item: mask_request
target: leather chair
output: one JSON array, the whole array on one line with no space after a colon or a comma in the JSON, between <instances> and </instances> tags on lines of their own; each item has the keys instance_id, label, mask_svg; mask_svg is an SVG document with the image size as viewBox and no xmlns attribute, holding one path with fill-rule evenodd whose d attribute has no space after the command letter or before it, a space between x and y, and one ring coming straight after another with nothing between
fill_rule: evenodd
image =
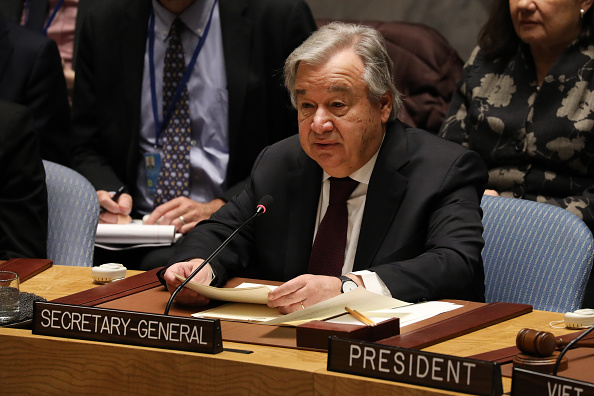
<instances>
[{"instance_id":1,"label":"leather chair","mask_svg":"<svg viewBox=\"0 0 594 396\"><path fill-rule=\"evenodd\" d=\"M370 26L376 29L384 36L388 53L395 65L395 83L397 88L403 95L404 105L399 119L408 124L434 133L438 132L444 119L457 83L462 76L463 62L457 52L439 32L433 28L423 24L394 21L387 22L379 21L353 21L345 20L342 22L352 22ZM316 19L318 27L331 23L331 19Z\"/></svg>"}]
</instances>

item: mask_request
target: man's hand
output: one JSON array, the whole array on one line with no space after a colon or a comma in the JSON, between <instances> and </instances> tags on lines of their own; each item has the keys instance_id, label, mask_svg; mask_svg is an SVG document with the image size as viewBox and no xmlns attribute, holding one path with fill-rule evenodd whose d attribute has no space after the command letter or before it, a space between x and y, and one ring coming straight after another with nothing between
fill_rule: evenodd
<instances>
[{"instance_id":1,"label":"man's hand","mask_svg":"<svg viewBox=\"0 0 594 396\"><path fill-rule=\"evenodd\" d=\"M499 193L495 190L487 189L484 191L484 195L493 196L499 196Z\"/></svg>"},{"instance_id":2,"label":"man's hand","mask_svg":"<svg viewBox=\"0 0 594 396\"><path fill-rule=\"evenodd\" d=\"M164 280L166 281L169 292L173 293L178 286L182 283L174 274L177 274L185 278L186 278L205 260L201 259L194 259L187 262L182 262L171 265L164 274ZM196 306L205 305L209 303L209 299L186 287L184 287L176 296L175 301L183 305ZM205 285L209 285L211 283L213 273L210 264L208 264L195 275L192 281Z\"/></svg>"},{"instance_id":3,"label":"man's hand","mask_svg":"<svg viewBox=\"0 0 594 396\"><path fill-rule=\"evenodd\" d=\"M268 306L278 308L279 312L285 314L294 312L331 298L341 294L342 282L338 277L328 276L305 274L297 277L283 284L271 292L268 297ZM364 284L359 277L348 273L348 276L356 282L361 288Z\"/></svg>"},{"instance_id":4,"label":"man's hand","mask_svg":"<svg viewBox=\"0 0 594 396\"><path fill-rule=\"evenodd\" d=\"M226 202L220 199L215 199L207 203L200 203L185 197L178 197L157 207L145 221L145 224L175 225L176 231L185 234L195 227L197 223L208 218Z\"/></svg>"},{"instance_id":5,"label":"man's hand","mask_svg":"<svg viewBox=\"0 0 594 396\"><path fill-rule=\"evenodd\" d=\"M68 92L71 94L73 91L75 77L75 73L74 70L64 65L64 62L63 65L63 70L66 82Z\"/></svg>"},{"instance_id":6,"label":"man's hand","mask_svg":"<svg viewBox=\"0 0 594 396\"><path fill-rule=\"evenodd\" d=\"M112 198L113 194L103 190L98 190L97 194L101 208L105 208L105 212L100 214L100 223L115 224L126 224L132 221L130 214L132 207L132 197L128 194L125 193L120 196L117 202L113 201Z\"/></svg>"}]
</instances>

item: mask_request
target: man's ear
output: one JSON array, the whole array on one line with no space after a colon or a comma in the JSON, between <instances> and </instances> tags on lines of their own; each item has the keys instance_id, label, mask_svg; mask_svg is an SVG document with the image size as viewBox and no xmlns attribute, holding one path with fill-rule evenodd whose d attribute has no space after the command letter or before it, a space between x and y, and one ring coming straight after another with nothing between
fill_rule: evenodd
<instances>
[{"instance_id":1,"label":"man's ear","mask_svg":"<svg viewBox=\"0 0 594 396\"><path fill-rule=\"evenodd\" d=\"M381 120L383 124L387 123L391 114L393 105L393 99L394 101L393 95L389 92L385 92L380 99L380 108Z\"/></svg>"}]
</instances>

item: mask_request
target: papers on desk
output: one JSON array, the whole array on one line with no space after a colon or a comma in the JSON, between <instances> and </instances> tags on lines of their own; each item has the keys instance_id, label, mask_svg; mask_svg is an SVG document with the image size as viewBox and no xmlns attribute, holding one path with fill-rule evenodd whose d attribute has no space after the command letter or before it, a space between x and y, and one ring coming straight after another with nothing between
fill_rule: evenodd
<instances>
[{"instance_id":1,"label":"papers on desk","mask_svg":"<svg viewBox=\"0 0 594 396\"><path fill-rule=\"evenodd\" d=\"M200 284L190 280L185 287L187 287L212 300L243 303L258 304L266 305L268 300L268 294L276 287L274 286L258 284L244 283L234 288L219 288ZM174 274L182 282L187 279L177 274Z\"/></svg>"},{"instance_id":2,"label":"papers on desk","mask_svg":"<svg viewBox=\"0 0 594 396\"><path fill-rule=\"evenodd\" d=\"M359 287L349 292L344 293L327 300L301 310L270 320L263 322L263 324L272 325L284 325L295 326L315 320L324 320L333 317L344 314L347 306L352 309L361 312L366 312L381 309L387 309L407 305L410 303L371 292L364 288Z\"/></svg>"},{"instance_id":3,"label":"papers on desk","mask_svg":"<svg viewBox=\"0 0 594 396\"><path fill-rule=\"evenodd\" d=\"M192 317L217 319L251 323L262 323L279 318L283 316L277 309L266 306L268 305L243 303L229 303L218 307L192 314Z\"/></svg>"},{"instance_id":4,"label":"papers on desk","mask_svg":"<svg viewBox=\"0 0 594 396\"><path fill-rule=\"evenodd\" d=\"M435 316L462 307L462 305L448 302L436 301L428 301L420 303L412 304L390 309L384 309L366 312L361 312L376 323L396 317L400 318L400 328ZM347 316L329 320L327 321L333 323L354 324L359 324L353 321Z\"/></svg>"},{"instance_id":5,"label":"papers on desk","mask_svg":"<svg viewBox=\"0 0 594 396\"><path fill-rule=\"evenodd\" d=\"M280 314L276 308L271 308L266 305L268 291L261 287L271 287L264 285L244 284L236 288L218 289L189 282L187 286L204 295L211 293L209 298L225 301L237 301L223 306L192 314L196 317L219 318L219 319L273 325L294 326L316 320L325 320L331 318L329 321L336 323L361 324L344 311L347 306L364 314L377 323L396 317L401 318L401 327L459 307L454 304L441 302L427 302L419 304L413 304L374 293L362 288L358 288L325 301L287 315ZM247 296L251 297L251 301L263 301L260 303L247 303L248 300L240 301Z\"/></svg>"},{"instance_id":6,"label":"papers on desk","mask_svg":"<svg viewBox=\"0 0 594 396\"><path fill-rule=\"evenodd\" d=\"M144 247L150 247L167 246L171 245L181 237L181 234L175 232L175 225L144 225L140 220L136 220L128 224L98 224L95 245L102 248L110 250L123 250Z\"/></svg>"},{"instance_id":7,"label":"papers on desk","mask_svg":"<svg viewBox=\"0 0 594 396\"><path fill-rule=\"evenodd\" d=\"M273 325L281 325L294 326L316 320L322 320L344 314L346 306L359 311L363 310L384 309L407 305L408 303L371 292L363 288L358 288L349 292L287 315L280 314L276 308L271 308L265 305L268 297L259 304L240 302L225 305L193 314L196 317L206 317ZM234 297L238 297L243 293L241 285L237 288L219 289L221 293L218 299L222 301L230 301ZM195 287L190 281L187 286L200 293L209 292L208 286ZM254 292L256 288L249 287L248 292Z\"/></svg>"}]
</instances>

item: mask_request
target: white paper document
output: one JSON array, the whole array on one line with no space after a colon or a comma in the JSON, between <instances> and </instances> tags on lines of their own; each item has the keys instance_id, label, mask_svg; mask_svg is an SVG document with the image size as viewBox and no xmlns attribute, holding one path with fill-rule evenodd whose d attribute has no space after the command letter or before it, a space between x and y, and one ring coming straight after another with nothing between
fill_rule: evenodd
<instances>
[{"instance_id":1,"label":"white paper document","mask_svg":"<svg viewBox=\"0 0 594 396\"><path fill-rule=\"evenodd\" d=\"M361 286L349 292L344 293L301 310L264 322L262 324L273 325L290 325L294 326L314 320L323 320L345 313L345 307L361 312L393 308L401 306L408 305L409 303L389 297L371 292Z\"/></svg>"},{"instance_id":2,"label":"white paper document","mask_svg":"<svg viewBox=\"0 0 594 396\"><path fill-rule=\"evenodd\" d=\"M263 323L284 316L275 308L268 307L268 305L243 303L228 303L216 308L211 309L192 314L192 316L197 317L235 321L253 323Z\"/></svg>"},{"instance_id":3,"label":"white paper document","mask_svg":"<svg viewBox=\"0 0 594 396\"><path fill-rule=\"evenodd\" d=\"M462 305L449 302L435 301L428 301L419 303L411 304L389 309L383 309L365 312L360 312L376 323L396 317L400 319L400 327L404 327L449 311L462 307ZM354 320L347 316L343 316L327 321L334 323L352 324Z\"/></svg>"},{"instance_id":4,"label":"white paper document","mask_svg":"<svg viewBox=\"0 0 594 396\"><path fill-rule=\"evenodd\" d=\"M243 283L235 288L218 288L202 285L192 281L185 286L211 299L230 302L221 306L193 314L192 316L273 325L295 326L315 320L328 320L328 322L346 324L362 324L346 312L345 307L358 311L377 323L393 318L399 317L401 327L420 321L457 308L462 306L454 303L435 301L413 304L371 292L364 288L358 288L301 310L286 315L279 313L277 309L267 306L268 294L275 286L247 283ZM176 274L181 281L186 279Z\"/></svg>"},{"instance_id":5,"label":"white paper document","mask_svg":"<svg viewBox=\"0 0 594 396\"><path fill-rule=\"evenodd\" d=\"M257 304L261 304L266 305L268 300L268 294L276 287L272 286L259 284L251 284L243 283L237 287L233 288L219 288L200 284L190 280L185 287L189 288L210 299L220 301ZM179 280L183 281L186 279L178 274L174 274Z\"/></svg>"},{"instance_id":6,"label":"white paper document","mask_svg":"<svg viewBox=\"0 0 594 396\"><path fill-rule=\"evenodd\" d=\"M287 315L280 314L276 308L271 308L265 305L267 300L260 304L234 303L196 313L192 316L216 318L231 320L253 322L270 325L283 325L294 326L314 320L322 320L345 313L345 307L360 311L390 308L407 305L408 303L371 292L363 288L358 288L349 292ZM240 288L218 290L235 290L235 292L223 292L228 294L218 296L226 299L221 301L230 301L233 295L239 296L242 292ZM248 288L248 292L253 292L255 288Z\"/></svg>"}]
</instances>

